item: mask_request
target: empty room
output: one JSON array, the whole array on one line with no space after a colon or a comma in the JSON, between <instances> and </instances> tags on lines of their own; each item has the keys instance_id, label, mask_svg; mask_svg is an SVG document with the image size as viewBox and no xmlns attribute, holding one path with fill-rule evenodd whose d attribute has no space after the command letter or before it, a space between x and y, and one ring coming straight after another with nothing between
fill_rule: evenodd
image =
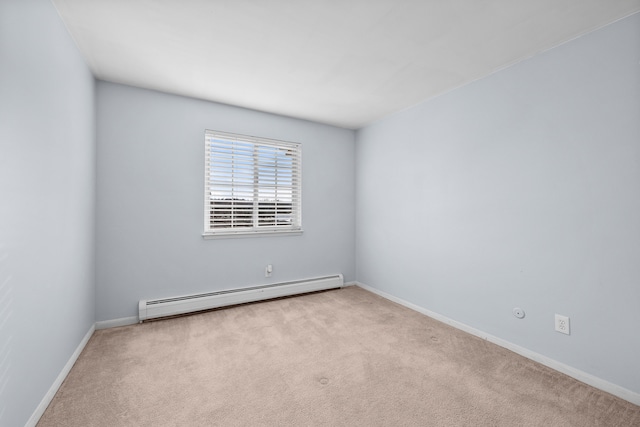
<instances>
[{"instance_id":1,"label":"empty room","mask_svg":"<svg viewBox=\"0 0 640 427\"><path fill-rule=\"evenodd\" d=\"M640 0L434 1L0 0L0 426L640 426Z\"/></svg>"}]
</instances>

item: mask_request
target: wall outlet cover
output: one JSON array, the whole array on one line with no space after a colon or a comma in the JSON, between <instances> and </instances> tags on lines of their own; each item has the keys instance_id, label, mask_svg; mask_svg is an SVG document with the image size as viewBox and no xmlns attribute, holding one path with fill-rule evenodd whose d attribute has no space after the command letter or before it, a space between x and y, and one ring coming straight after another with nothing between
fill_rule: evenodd
<instances>
[{"instance_id":1,"label":"wall outlet cover","mask_svg":"<svg viewBox=\"0 0 640 427\"><path fill-rule=\"evenodd\" d=\"M555 330L558 332L565 334L570 335L570 321L569 317L557 314L555 314Z\"/></svg>"}]
</instances>

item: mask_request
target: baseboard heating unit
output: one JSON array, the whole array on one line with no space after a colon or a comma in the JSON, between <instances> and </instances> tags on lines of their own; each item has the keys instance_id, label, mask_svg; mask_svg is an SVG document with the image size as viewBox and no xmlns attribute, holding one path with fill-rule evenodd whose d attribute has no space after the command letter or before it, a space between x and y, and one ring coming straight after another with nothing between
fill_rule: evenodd
<instances>
[{"instance_id":1,"label":"baseboard heating unit","mask_svg":"<svg viewBox=\"0 0 640 427\"><path fill-rule=\"evenodd\" d=\"M341 288L344 283L342 274L337 275L304 280L228 290L153 300L139 300L139 321L154 319L233 305L270 299L330 289Z\"/></svg>"}]
</instances>

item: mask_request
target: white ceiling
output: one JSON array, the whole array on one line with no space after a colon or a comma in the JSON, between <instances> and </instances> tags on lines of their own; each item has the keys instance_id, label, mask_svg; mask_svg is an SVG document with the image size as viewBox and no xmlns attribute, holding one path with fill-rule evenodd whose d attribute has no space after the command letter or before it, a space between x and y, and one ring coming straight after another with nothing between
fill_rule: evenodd
<instances>
[{"instance_id":1,"label":"white ceiling","mask_svg":"<svg viewBox=\"0 0 640 427\"><path fill-rule=\"evenodd\" d=\"M355 129L488 74L640 10L640 0L193 0L52 0L94 74L99 79L245 107Z\"/></svg>"}]
</instances>

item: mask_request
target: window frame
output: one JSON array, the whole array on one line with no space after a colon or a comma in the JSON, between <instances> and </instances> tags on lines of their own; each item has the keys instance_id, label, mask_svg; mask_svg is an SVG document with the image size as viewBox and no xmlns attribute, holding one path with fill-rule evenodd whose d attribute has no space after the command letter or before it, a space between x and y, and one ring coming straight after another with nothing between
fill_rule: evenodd
<instances>
[{"instance_id":1,"label":"window frame","mask_svg":"<svg viewBox=\"0 0 640 427\"><path fill-rule=\"evenodd\" d=\"M302 144L300 143L205 129L204 208L204 227L203 238L208 239L238 237L261 237L277 235L302 235ZM282 211L291 224L278 224L278 212L279 206L278 191L284 199ZM225 222L235 222L246 223L251 220L251 226L235 225L224 227ZM284 159L283 155L292 158L279 167L279 160ZM273 200L264 199L265 195L273 195ZM215 204L216 200L221 204L216 211ZM261 225L263 221L273 223ZM213 193L220 194L217 199Z\"/></svg>"}]
</instances>

